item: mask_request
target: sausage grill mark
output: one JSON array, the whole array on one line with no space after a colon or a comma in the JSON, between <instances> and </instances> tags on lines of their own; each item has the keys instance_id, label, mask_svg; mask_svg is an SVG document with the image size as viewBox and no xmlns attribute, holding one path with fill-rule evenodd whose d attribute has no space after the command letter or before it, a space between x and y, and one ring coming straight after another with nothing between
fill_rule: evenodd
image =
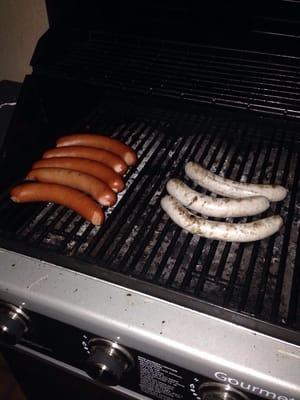
<instances>
[{"instance_id":1,"label":"sausage grill mark","mask_svg":"<svg viewBox=\"0 0 300 400\"><path fill-rule=\"evenodd\" d=\"M235 198L241 198L257 196L264 196L270 201L274 202L277 201L281 201L287 196L287 189L280 185L272 184L257 184L241 182L237 182L217 175L207 170L194 162L188 162L185 166L186 175L196 183L212 192L226 197Z\"/></svg>"},{"instance_id":2,"label":"sausage grill mark","mask_svg":"<svg viewBox=\"0 0 300 400\"><path fill-rule=\"evenodd\" d=\"M71 157L82 158L96 161L101 162L111 168L116 172L122 175L126 172L128 168L125 162L118 156L108 151L100 149L90 147L80 146L70 146L68 147L62 147L51 149L47 151L43 154L43 158L45 159L56 157Z\"/></svg>"},{"instance_id":3,"label":"sausage grill mark","mask_svg":"<svg viewBox=\"0 0 300 400\"><path fill-rule=\"evenodd\" d=\"M30 202L39 202L43 201L52 202L65 206L75 211L87 220L96 225L101 225L104 221L105 217L102 208L91 198L82 192L78 190L63 185L44 183L24 183L12 188L10 194L13 201L17 203Z\"/></svg>"},{"instance_id":4,"label":"sausage grill mark","mask_svg":"<svg viewBox=\"0 0 300 400\"><path fill-rule=\"evenodd\" d=\"M200 235L209 239L220 240L232 242L249 242L263 239L277 232L283 226L283 219L278 215L268 217L254 222L246 223L239 223L235 224L231 223L206 220L191 213L180 204L176 199L171 196L164 196L161 201L161 205L164 210L175 223L182 228L191 233Z\"/></svg>"},{"instance_id":5,"label":"sausage grill mark","mask_svg":"<svg viewBox=\"0 0 300 400\"><path fill-rule=\"evenodd\" d=\"M119 141L115 139L105 136L101 135L89 134L75 134L62 137L57 140L57 147L74 146L84 146L98 148L103 149L115 154L124 160L127 165L130 166L137 164L137 157L134 151L130 147Z\"/></svg>"},{"instance_id":6,"label":"sausage grill mark","mask_svg":"<svg viewBox=\"0 0 300 400\"><path fill-rule=\"evenodd\" d=\"M63 168L86 173L95 177L101 180L107 184L113 191L117 193L125 189L125 184L121 176L114 171L113 169L102 163L97 161L87 159L71 157L54 157L40 160L36 162L32 165L32 169L43 168Z\"/></svg>"},{"instance_id":7,"label":"sausage grill mark","mask_svg":"<svg viewBox=\"0 0 300 400\"><path fill-rule=\"evenodd\" d=\"M104 206L111 206L116 203L117 197L107 184L95 177L82 172L60 168L38 168L30 171L27 175L26 179L39 181L45 183L54 183L67 186L84 192L90 195L98 202Z\"/></svg>"},{"instance_id":8,"label":"sausage grill mark","mask_svg":"<svg viewBox=\"0 0 300 400\"><path fill-rule=\"evenodd\" d=\"M270 203L265 197L259 196L251 197L240 199L220 198L216 198L199 193L188 186L183 182L178 179L172 179L167 182L167 190L169 194L175 198L184 206L194 211L208 216L225 218L226 217L233 217L252 216L262 212L269 208Z\"/></svg>"}]
</instances>

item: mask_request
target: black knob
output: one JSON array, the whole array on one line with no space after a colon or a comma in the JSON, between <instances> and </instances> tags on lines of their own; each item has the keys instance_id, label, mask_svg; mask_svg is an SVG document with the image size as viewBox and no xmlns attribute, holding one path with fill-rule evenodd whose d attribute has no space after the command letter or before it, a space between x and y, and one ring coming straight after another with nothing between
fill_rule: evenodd
<instances>
[{"instance_id":1,"label":"black knob","mask_svg":"<svg viewBox=\"0 0 300 400\"><path fill-rule=\"evenodd\" d=\"M27 332L28 328L29 318L26 314L21 308L11 304L3 302L0 302L0 342L5 344L12 345L16 344L23 336Z\"/></svg>"},{"instance_id":2,"label":"black knob","mask_svg":"<svg viewBox=\"0 0 300 400\"><path fill-rule=\"evenodd\" d=\"M90 353L87 361L86 370L89 375L95 379L106 385L113 386L119 384L124 374L128 372L133 367L134 363L133 359L129 352L121 346L113 342L103 339L94 339L89 342L89 349Z\"/></svg>"}]
</instances>

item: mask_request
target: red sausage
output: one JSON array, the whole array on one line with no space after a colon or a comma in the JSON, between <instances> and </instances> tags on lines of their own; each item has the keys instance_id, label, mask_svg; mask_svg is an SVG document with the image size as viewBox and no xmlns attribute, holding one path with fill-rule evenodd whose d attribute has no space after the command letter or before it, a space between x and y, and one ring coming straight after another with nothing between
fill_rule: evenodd
<instances>
[{"instance_id":1,"label":"red sausage","mask_svg":"<svg viewBox=\"0 0 300 400\"><path fill-rule=\"evenodd\" d=\"M134 151L128 146L118 140L111 138L107 136L92 134L73 134L75 135L63 136L57 140L57 147L74 146L85 146L99 148L109 151L119 156L125 161L128 166L135 165L137 162L137 157Z\"/></svg>"},{"instance_id":2,"label":"red sausage","mask_svg":"<svg viewBox=\"0 0 300 400\"><path fill-rule=\"evenodd\" d=\"M17 203L32 202L39 202L43 201L52 202L65 206L75 211L88 221L95 225L101 225L104 221L105 217L102 208L92 199L80 191L61 185L56 184L34 183L24 183L13 188L10 193L12 200Z\"/></svg>"},{"instance_id":3,"label":"red sausage","mask_svg":"<svg viewBox=\"0 0 300 400\"><path fill-rule=\"evenodd\" d=\"M90 147L78 146L72 146L68 147L64 147L51 149L47 151L43 154L43 158L64 157L71 157L82 158L101 162L110 167L116 172L122 175L126 172L128 168L125 162L121 158L114 154L108 151L94 148Z\"/></svg>"},{"instance_id":4,"label":"red sausage","mask_svg":"<svg viewBox=\"0 0 300 400\"><path fill-rule=\"evenodd\" d=\"M32 169L41 168L55 168L64 168L87 173L101 180L107 184L113 191L118 193L124 189L125 185L123 180L114 170L102 163L95 161L81 158L63 157L53 157L55 158L43 159L38 161L33 164Z\"/></svg>"},{"instance_id":5,"label":"red sausage","mask_svg":"<svg viewBox=\"0 0 300 400\"><path fill-rule=\"evenodd\" d=\"M72 170L60 168L38 168L30 171L27 175L26 179L39 181L45 183L53 183L68 186L82 191L90 195L103 206L111 206L116 203L117 197L107 184L100 180L88 174Z\"/></svg>"}]
</instances>

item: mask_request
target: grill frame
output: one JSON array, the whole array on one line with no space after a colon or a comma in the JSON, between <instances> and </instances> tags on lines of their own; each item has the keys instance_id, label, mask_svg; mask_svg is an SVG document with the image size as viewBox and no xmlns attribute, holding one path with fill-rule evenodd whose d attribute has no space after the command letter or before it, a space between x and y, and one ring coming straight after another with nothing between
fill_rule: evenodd
<instances>
[{"instance_id":1,"label":"grill frame","mask_svg":"<svg viewBox=\"0 0 300 400\"><path fill-rule=\"evenodd\" d=\"M192 296L187 293L181 293L170 288L158 286L148 281L143 281L133 276L127 276L117 271L111 270L106 267L109 267L98 258L97 265L93 264L93 259L87 262L82 259L55 254L52 252L32 246L28 247L28 245L16 240L12 240L8 237L5 238L1 237L0 244L2 247L44 260L59 265L93 276L136 290L152 295L183 306L189 308L221 318L258 331L296 344L300 343L298 331L255 318L253 316L242 314L235 310L220 306ZM129 114L124 111L126 107L123 102L119 104L114 100L107 102L110 109L115 109L123 110L127 117L133 118L132 113L135 117L139 115L137 103L133 105ZM226 112L214 110L211 120L212 122L215 116L219 113L226 115L231 115ZM89 116L85 122L85 127L87 123L93 131L91 124L94 113ZM259 123L272 124L278 127L278 121L271 120L267 120ZM157 115L156 111L151 113L149 106L146 107L142 106L141 109L152 115ZM293 284L293 291L300 284L295 278ZM282 127L288 126L286 121L281 121ZM253 140L262 140L261 134ZM175 130L175 139L178 133L178 126ZM174 129L174 122L171 122L171 129ZM296 298L292 307L296 307ZM299 258L299 250L297 256Z\"/></svg>"}]
</instances>

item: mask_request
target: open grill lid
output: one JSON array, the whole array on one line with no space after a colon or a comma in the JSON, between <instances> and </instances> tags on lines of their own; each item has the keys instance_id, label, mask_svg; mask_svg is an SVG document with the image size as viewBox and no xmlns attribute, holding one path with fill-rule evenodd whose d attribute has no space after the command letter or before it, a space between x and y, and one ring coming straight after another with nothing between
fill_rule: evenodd
<instances>
[{"instance_id":1,"label":"open grill lid","mask_svg":"<svg viewBox=\"0 0 300 400\"><path fill-rule=\"evenodd\" d=\"M51 28L39 41L31 62L34 74L86 83L103 88L155 97L171 98L183 101L245 110L291 118L300 118L299 43L300 19L295 18L300 12L300 3L288 1L275 1L270 8L268 2L211 1L202 3L200 8L184 2L159 1L149 2L111 2L105 4L94 1L88 2L62 2L49 0L47 3Z\"/></svg>"},{"instance_id":2,"label":"open grill lid","mask_svg":"<svg viewBox=\"0 0 300 400\"><path fill-rule=\"evenodd\" d=\"M300 6L299 2L291 0L276 0L271 2L264 0L258 0L243 2L236 0L223 1L215 0L198 3L193 2L164 0L123 2L114 0L109 2L89 1L71 2L73 1L46 0L50 25L54 29L62 29L66 32L75 29L83 34L93 30L114 33L124 33L151 38L172 40L189 43L197 43L245 49L262 50L279 54L299 54L299 49Z\"/></svg>"}]
</instances>

